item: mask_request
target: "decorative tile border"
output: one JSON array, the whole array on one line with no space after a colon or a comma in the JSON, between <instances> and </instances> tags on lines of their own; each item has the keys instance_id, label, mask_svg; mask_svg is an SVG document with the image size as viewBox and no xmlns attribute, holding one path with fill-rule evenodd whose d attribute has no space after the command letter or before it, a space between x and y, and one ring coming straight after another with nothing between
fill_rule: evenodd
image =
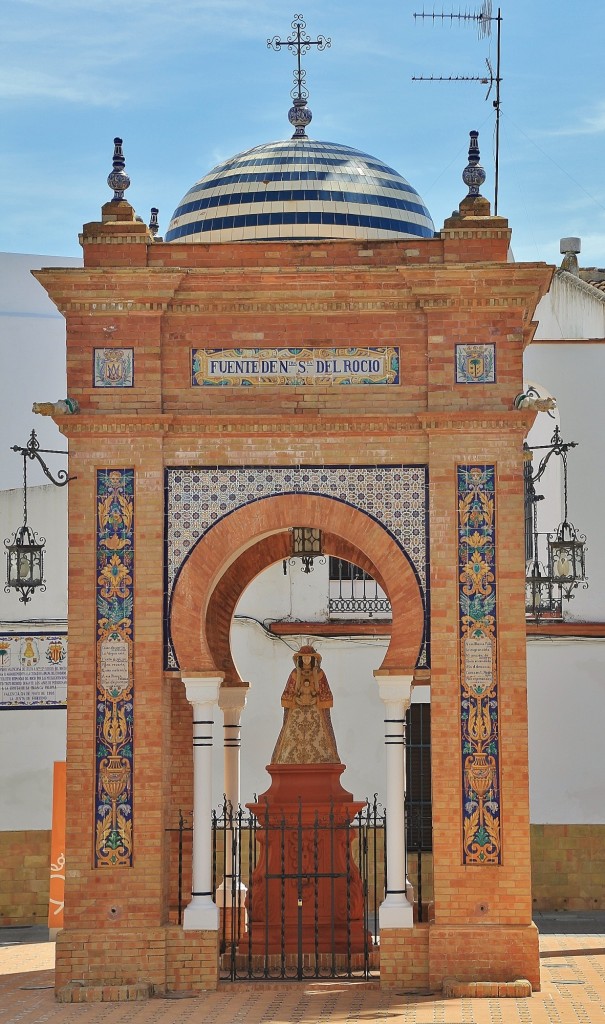
<instances>
[{"instance_id":1,"label":"decorative tile border","mask_svg":"<svg viewBox=\"0 0 605 1024\"><path fill-rule=\"evenodd\" d=\"M0 634L0 710L9 710L65 708L67 695L67 635L64 631L51 633L35 631Z\"/></svg>"},{"instance_id":2,"label":"decorative tile border","mask_svg":"<svg viewBox=\"0 0 605 1024\"><path fill-rule=\"evenodd\" d=\"M460 650L462 773L463 864L501 864L501 817L499 771L499 723L497 657L497 592L495 550L496 535L495 470L494 465L460 465L457 470L458 492Z\"/></svg>"},{"instance_id":3,"label":"decorative tile border","mask_svg":"<svg viewBox=\"0 0 605 1024\"><path fill-rule=\"evenodd\" d=\"M93 386L97 388L125 388L134 386L134 350L130 348L94 348L93 353Z\"/></svg>"},{"instance_id":4,"label":"decorative tile border","mask_svg":"<svg viewBox=\"0 0 605 1024\"><path fill-rule=\"evenodd\" d=\"M97 673L95 866L131 866L133 853L132 779L133 775L133 654L134 625L133 602L134 564L134 469L106 469L97 472Z\"/></svg>"},{"instance_id":5,"label":"decorative tile border","mask_svg":"<svg viewBox=\"0 0 605 1024\"><path fill-rule=\"evenodd\" d=\"M487 344L456 344L455 349L455 379L457 384L465 384L494 383L496 379L495 364L495 346L492 342Z\"/></svg>"},{"instance_id":6,"label":"decorative tile border","mask_svg":"<svg viewBox=\"0 0 605 1024\"><path fill-rule=\"evenodd\" d=\"M342 347L338 348L282 348L192 349L192 386L251 386L276 385L280 386L339 385L386 385L399 383L399 349L392 347L369 348L359 347Z\"/></svg>"},{"instance_id":7,"label":"decorative tile border","mask_svg":"<svg viewBox=\"0 0 605 1024\"><path fill-rule=\"evenodd\" d=\"M300 466L278 467L255 466L211 467L179 467L167 469L165 479L166 535L166 630L168 634L170 599L178 572L196 543L215 523L238 508L274 495L293 493L317 494L343 502L365 513L385 527L408 558L420 586L425 612L425 635L417 665L424 667L429 663L428 471L427 466ZM167 669L178 668L171 641L169 635L165 637Z\"/></svg>"}]
</instances>

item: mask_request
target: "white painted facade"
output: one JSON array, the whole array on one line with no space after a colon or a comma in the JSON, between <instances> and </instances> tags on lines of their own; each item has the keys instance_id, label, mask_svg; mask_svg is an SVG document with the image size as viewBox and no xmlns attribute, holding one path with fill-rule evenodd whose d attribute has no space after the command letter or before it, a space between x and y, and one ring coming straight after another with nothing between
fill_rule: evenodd
<instances>
[{"instance_id":1,"label":"white painted facade","mask_svg":"<svg viewBox=\"0 0 605 1024\"><path fill-rule=\"evenodd\" d=\"M65 398L65 320L29 271L45 266L79 266L80 259L0 252L0 341L3 369L0 378L0 463L3 489L0 493L0 542L9 538L23 521L22 458L9 450L12 445L25 446L34 427L42 448L66 450L67 444L52 420L31 414L32 402ZM45 710L0 710L0 831L47 829L51 826L52 762L65 759L66 710L57 708ZM45 594L37 594L28 605L21 604L16 593L4 593L6 567L3 557L0 593L0 629L4 633L66 629L67 610L67 540L66 491L48 484L40 467L28 461L28 524L47 540L45 574L49 584ZM66 467L66 458L50 455L47 460L53 471Z\"/></svg>"},{"instance_id":2,"label":"white painted facade","mask_svg":"<svg viewBox=\"0 0 605 1024\"><path fill-rule=\"evenodd\" d=\"M320 651L334 697L333 722L340 755L348 767L342 782L357 798L385 795L384 709L372 671L380 665L388 642L386 637L336 639L310 634L280 638L268 633L271 621L326 622L329 592L328 565L316 564L310 576L288 564L285 576L281 562L260 574L240 600L232 628L232 650L241 678L251 684L242 718L242 800L249 801L268 787L270 780L265 770L281 725L280 695L292 666L293 650L310 639ZM605 504L605 482L598 426L605 369L605 332L605 298L594 288L558 271L550 293L539 305L540 324L526 358L526 379L558 399L557 414L564 437L579 442L569 457L569 518L588 538L587 571L591 585L566 606L565 616L569 621L605 623L605 543L601 526ZM592 823L605 821L605 785L597 731L605 715L605 640L569 637L528 640L528 682L531 818L534 823ZM51 420L30 414L32 402L64 398L64 323L28 271L32 266L71 264L79 261L0 255L0 319L10 372L2 380L3 480L12 488L0 492L1 539L8 537L21 522L21 458L7 450L11 443L25 444L34 426L44 447L65 449L65 442ZM43 829L50 827L51 762L65 756L65 711L0 711L0 769L4 783L0 792L0 830ZM36 595L26 607L0 590L0 617L4 631L34 628L24 621L57 626L66 618L66 491L40 484L45 477L31 469L29 499L29 524L47 538L46 595ZM219 803L223 789L222 712L215 712L214 802ZM548 434L555 420L541 412L536 436ZM428 686L414 688L413 701L430 700ZM557 484L550 504L557 510Z\"/></svg>"},{"instance_id":3,"label":"white painted facade","mask_svg":"<svg viewBox=\"0 0 605 1024\"><path fill-rule=\"evenodd\" d=\"M0 791L0 831L49 829L51 825L53 762L65 759L66 728L66 708L52 707L45 709L0 709L0 777L3 781ZM45 538L44 574L47 581L47 591L36 593L28 604L21 603L16 592L5 593L4 588L6 570L4 558L2 562L2 587L0 591L0 634L29 633L64 633L67 627L67 537L66 490L49 484L28 488L28 522L38 535ZM23 490L19 488L0 492L1 541L7 539L22 522L23 504ZM11 457L20 462L18 455L11 453Z\"/></svg>"},{"instance_id":4,"label":"white painted facade","mask_svg":"<svg viewBox=\"0 0 605 1024\"><path fill-rule=\"evenodd\" d=\"M564 616L570 622L605 623L605 543L603 527L605 504L605 472L600 425L605 379L605 293L565 271L556 271L549 293L540 301L536 313L539 323L534 340L524 356L526 377L557 398L561 432L565 440L579 443L569 455L569 520L586 536L588 548L586 559L589 588L578 590L573 600L564 605ZM605 775L603 771L601 724L605 716L605 639L587 638L530 638L528 644L528 700L530 747L530 811L533 824L589 824L605 822ZM538 419L545 421L548 414L540 413Z\"/></svg>"}]
</instances>

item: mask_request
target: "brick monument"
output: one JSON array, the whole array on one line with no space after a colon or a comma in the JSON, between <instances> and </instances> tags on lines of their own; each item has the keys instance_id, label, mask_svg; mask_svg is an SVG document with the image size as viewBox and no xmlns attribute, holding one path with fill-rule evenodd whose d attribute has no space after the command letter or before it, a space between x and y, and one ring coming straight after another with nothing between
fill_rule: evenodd
<instances>
[{"instance_id":1,"label":"brick monument","mask_svg":"<svg viewBox=\"0 0 605 1024\"><path fill-rule=\"evenodd\" d=\"M344 237L325 237L309 198L298 237L261 237L223 216L216 230L233 232L230 239L187 235L187 217L204 219L204 208L179 207L165 241L153 234L123 197L123 161L118 147L114 197L82 232L84 268L43 269L35 274L67 320L67 391L79 411L53 410L69 446L69 639L67 771L67 868L64 928L57 943L57 986L62 998L127 998L152 990L214 988L218 980L218 906L212 894L210 836L210 755L215 712L237 736L248 685L238 677L229 648L229 626L238 598L259 570L287 556L293 526L321 528L325 553L353 561L376 577L392 604L392 637L375 682L385 706L389 888L380 910L381 984L402 989L441 988L445 980L507 982L523 977L539 988L538 937L531 914L524 605L523 442L533 415L512 406L522 387L522 354L532 336L534 308L551 280L545 264L509 262L509 224L491 213L475 184L440 231L396 232L391 219L369 230L361 217ZM406 881L403 817L403 720L415 682L431 680L434 907L429 923L413 924L413 892ZM174 888L167 828L184 793L194 810L193 863L185 880L192 892L180 926L170 911ZM225 754L225 793L236 801L236 749Z\"/></svg>"}]
</instances>

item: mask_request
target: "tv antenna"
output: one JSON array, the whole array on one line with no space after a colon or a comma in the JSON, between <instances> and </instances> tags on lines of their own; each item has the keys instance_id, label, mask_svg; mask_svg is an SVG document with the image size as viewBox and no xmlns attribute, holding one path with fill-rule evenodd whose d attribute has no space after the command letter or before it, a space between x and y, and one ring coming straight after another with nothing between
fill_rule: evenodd
<instances>
[{"instance_id":1,"label":"tv antenna","mask_svg":"<svg viewBox=\"0 0 605 1024\"><path fill-rule=\"evenodd\" d=\"M494 214L498 215L499 171L499 147L501 104L500 94L501 76L501 29L502 19L500 6L496 15L492 14L492 0L484 0L478 12L461 11L449 13L426 12L414 13L414 19L453 24L454 22L473 23L477 26L479 39L492 36L492 23L496 24L497 53L495 71L490 60L486 57L487 75L413 76L412 81L443 81L447 82L468 81L477 81L489 87L485 99L487 100L495 86L495 97L492 102L495 113L495 174L494 197Z\"/></svg>"}]
</instances>

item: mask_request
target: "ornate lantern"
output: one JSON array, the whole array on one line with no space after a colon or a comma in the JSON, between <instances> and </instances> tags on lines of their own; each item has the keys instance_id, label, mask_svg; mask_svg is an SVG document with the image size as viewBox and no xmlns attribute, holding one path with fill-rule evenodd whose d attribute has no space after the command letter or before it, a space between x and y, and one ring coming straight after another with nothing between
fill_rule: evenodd
<instances>
[{"instance_id":1,"label":"ornate lantern","mask_svg":"<svg viewBox=\"0 0 605 1024\"><path fill-rule=\"evenodd\" d=\"M584 535L579 535L575 527L565 519L548 539L548 553L549 575L554 583L568 589L571 597L571 590L581 582L585 582L585 552L586 548Z\"/></svg>"},{"instance_id":2,"label":"ornate lantern","mask_svg":"<svg viewBox=\"0 0 605 1024\"><path fill-rule=\"evenodd\" d=\"M35 533L27 524L27 505L24 497L24 524L15 531L12 542L5 541L5 546L7 550L7 582L4 590L8 592L12 589L20 591L20 602L27 603L35 590L45 591L45 582L43 576L43 557L45 538L38 538Z\"/></svg>"},{"instance_id":3,"label":"ornate lantern","mask_svg":"<svg viewBox=\"0 0 605 1024\"><path fill-rule=\"evenodd\" d=\"M292 544L291 561L295 558L300 558L302 562L302 571L308 574L313 571L314 558L323 558L322 543L322 534L320 529L309 527L292 527Z\"/></svg>"},{"instance_id":4,"label":"ornate lantern","mask_svg":"<svg viewBox=\"0 0 605 1024\"><path fill-rule=\"evenodd\" d=\"M64 454L67 453L40 449L34 429L32 430L27 447L13 446L12 450L21 454L23 458L23 524L17 528L12 538L4 541L7 553L7 576L5 592L13 590L20 592L19 600L23 603L28 603L33 593L37 590L44 592L46 588L43 569L45 538L37 536L28 524L27 493L27 459L36 460L40 463L47 478L57 486L64 486L71 479L65 470L59 470L56 480L39 453Z\"/></svg>"},{"instance_id":5,"label":"ornate lantern","mask_svg":"<svg viewBox=\"0 0 605 1024\"><path fill-rule=\"evenodd\" d=\"M585 566L586 539L568 519L568 493L567 454L570 449L576 446L577 442L564 442L557 425L549 446L537 446L534 450L546 449L546 453L541 459L536 473L532 475L530 463L526 470L526 502L531 508L533 527L530 537L525 536L530 548L526 574L526 608L529 616L537 621L543 616L560 617L562 613L562 599L571 600L578 585L587 586ZM560 458L563 466L563 520L555 530L546 536L547 564L540 562L538 553L539 537L537 523L537 504L544 496L536 494L535 485L542 477L553 454Z\"/></svg>"}]
</instances>

